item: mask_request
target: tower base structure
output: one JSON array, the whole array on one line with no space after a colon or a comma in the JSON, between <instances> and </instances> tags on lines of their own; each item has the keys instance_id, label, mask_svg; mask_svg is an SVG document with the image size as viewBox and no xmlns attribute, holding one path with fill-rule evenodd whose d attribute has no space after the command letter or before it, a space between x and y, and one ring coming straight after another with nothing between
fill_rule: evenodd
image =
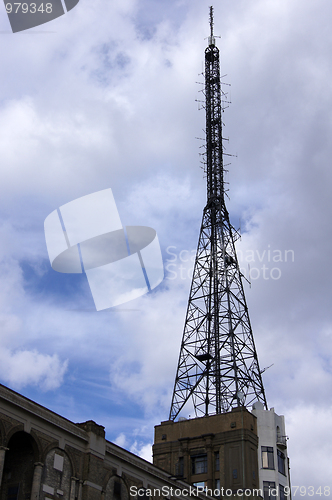
<instances>
[{"instance_id":1,"label":"tower base structure","mask_svg":"<svg viewBox=\"0 0 332 500\"><path fill-rule=\"evenodd\" d=\"M165 421L155 427L155 438L153 448L153 463L173 476L195 486L205 487L211 490L229 489L235 493L241 489L255 490L259 489L257 418L242 406L227 413L196 418L188 420L180 417L177 422L171 420Z\"/></svg>"},{"instance_id":2,"label":"tower base structure","mask_svg":"<svg viewBox=\"0 0 332 500\"><path fill-rule=\"evenodd\" d=\"M191 485L206 488L208 492L220 491L222 496L229 496L230 491L236 496L246 496L256 498L285 500L290 497L290 478L284 417L276 414L273 408L266 410L261 402L255 402L251 413L243 406L226 413L190 419L180 417L178 421L168 420L155 427L155 436L153 448L153 464L169 473L171 477L187 482Z\"/></svg>"}]
</instances>

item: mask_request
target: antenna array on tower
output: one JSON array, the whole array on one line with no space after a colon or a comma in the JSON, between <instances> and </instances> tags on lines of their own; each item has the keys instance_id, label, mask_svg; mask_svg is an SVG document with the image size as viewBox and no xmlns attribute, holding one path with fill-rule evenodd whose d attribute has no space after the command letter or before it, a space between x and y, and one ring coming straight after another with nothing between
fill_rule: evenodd
<instances>
[{"instance_id":1,"label":"antenna array on tower","mask_svg":"<svg viewBox=\"0 0 332 500\"><path fill-rule=\"evenodd\" d=\"M174 420L186 406L189 411L194 410L196 416L217 414L229 411L234 407L251 405L255 401L261 401L267 409L264 389L253 337L240 271L235 248L235 242L239 235L230 223L229 216L225 203L225 190L223 157L222 112L219 53L213 32L213 8L210 7L210 34L205 52L205 91L206 137L205 167L207 179L207 201L203 214L185 323L169 418Z\"/></svg>"}]
</instances>

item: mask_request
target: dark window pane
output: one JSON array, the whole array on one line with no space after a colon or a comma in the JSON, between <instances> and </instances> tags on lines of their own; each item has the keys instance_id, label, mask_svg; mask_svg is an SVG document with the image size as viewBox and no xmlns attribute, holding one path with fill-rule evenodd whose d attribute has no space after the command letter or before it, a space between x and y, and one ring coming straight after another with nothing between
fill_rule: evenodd
<instances>
[{"instance_id":1,"label":"dark window pane","mask_svg":"<svg viewBox=\"0 0 332 500\"><path fill-rule=\"evenodd\" d=\"M215 470L218 471L220 470L219 453L219 452L216 452L215 455Z\"/></svg>"},{"instance_id":2,"label":"dark window pane","mask_svg":"<svg viewBox=\"0 0 332 500\"><path fill-rule=\"evenodd\" d=\"M16 500L18 499L19 487L20 486L12 486L14 487L9 487L8 490L7 500Z\"/></svg>"},{"instance_id":3,"label":"dark window pane","mask_svg":"<svg viewBox=\"0 0 332 500\"><path fill-rule=\"evenodd\" d=\"M280 500L285 500L285 498L284 487L281 485L279 485L280 493Z\"/></svg>"},{"instance_id":4,"label":"dark window pane","mask_svg":"<svg viewBox=\"0 0 332 500\"><path fill-rule=\"evenodd\" d=\"M184 461L183 457L179 457L179 459L176 465L176 476L179 477L183 477L184 471Z\"/></svg>"},{"instance_id":5,"label":"dark window pane","mask_svg":"<svg viewBox=\"0 0 332 500\"><path fill-rule=\"evenodd\" d=\"M261 451L262 449L262 468L274 469L274 460L273 447L270 447L262 446Z\"/></svg>"},{"instance_id":6,"label":"dark window pane","mask_svg":"<svg viewBox=\"0 0 332 500\"><path fill-rule=\"evenodd\" d=\"M207 455L197 455L199 456L192 457L192 474L197 474L206 473L207 471Z\"/></svg>"},{"instance_id":7,"label":"dark window pane","mask_svg":"<svg viewBox=\"0 0 332 500\"><path fill-rule=\"evenodd\" d=\"M284 453L283 453L279 450L277 450L278 462L278 471L284 475L285 475L285 457Z\"/></svg>"},{"instance_id":8,"label":"dark window pane","mask_svg":"<svg viewBox=\"0 0 332 500\"><path fill-rule=\"evenodd\" d=\"M264 500L277 500L276 495L275 482L263 481L263 492Z\"/></svg>"},{"instance_id":9,"label":"dark window pane","mask_svg":"<svg viewBox=\"0 0 332 500\"><path fill-rule=\"evenodd\" d=\"M147 495L147 492L145 488L141 488L137 490L138 497L142 500L150 500L150 496Z\"/></svg>"},{"instance_id":10,"label":"dark window pane","mask_svg":"<svg viewBox=\"0 0 332 500\"><path fill-rule=\"evenodd\" d=\"M114 498L117 500L121 500L121 482L117 481L115 481L114 484Z\"/></svg>"}]
</instances>

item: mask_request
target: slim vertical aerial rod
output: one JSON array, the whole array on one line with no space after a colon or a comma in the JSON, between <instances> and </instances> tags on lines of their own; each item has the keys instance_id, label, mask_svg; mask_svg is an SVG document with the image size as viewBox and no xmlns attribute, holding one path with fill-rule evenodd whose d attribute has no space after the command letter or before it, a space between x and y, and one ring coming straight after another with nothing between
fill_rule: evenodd
<instances>
[{"instance_id":1,"label":"slim vertical aerial rod","mask_svg":"<svg viewBox=\"0 0 332 500\"><path fill-rule=\"evenodd\" d=\"M194 412L195 416L218 414L229 411L234 407L248 406L259 399L267 409L267 404L254 342L235 246L238 234L230 223L229 216L225 203L222 126L222 112L219 51L215 44L213 29L213 8L210 7L210 35L205 53L205 88L207 203L204 209L181 347L170 412L170 419L174 420L181 411Z\"/></svg>"}]
</instances>

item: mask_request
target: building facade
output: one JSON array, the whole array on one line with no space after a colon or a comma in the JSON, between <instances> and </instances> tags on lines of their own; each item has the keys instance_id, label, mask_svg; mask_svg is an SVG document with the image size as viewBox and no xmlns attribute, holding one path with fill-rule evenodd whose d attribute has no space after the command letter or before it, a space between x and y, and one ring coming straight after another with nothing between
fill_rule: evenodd
<instances>
[{"instance_id":1,"label":"building facade","mask_svg":"<svg viewBox=\"0 0 332 500\"><path fill-rule=\"evenodd\" d=\"M162 423L155 427L155 439L153 447L153 463L161 468L193 485L203 485L210 489L219 489L223 487L231 490L235 493L240 489L248 489L253 490L259 488L259 481L257 452L258 448L257 425L257 418L242 406L227 413L191 419L180 419L176 422L171 420Z\"/></svg>"},{"instance_id":2,"label":"building facade","mask_svg":"<svg viewBox=\"0 0 332 500\"><path fill-rule=\"evenodd\" d=\"M284 417L276 414L273 408L266 410L261 402L255 402L251 413L244 407L235 408L231 412L187 420L182 418L177 421L166 421L155 427L155 439L153 447L153 463L176 477L194 485L204 486L209 489L230 490L235 494L242 490L251 490L253 495L257 495L267 500L284 500L290 497L290 477Z\"/></svg>"},{"instance_id":3,"label":"building facade","mask_svg":"<svg viewBox=\"0 0 332 500\"><path fill-rule=\"evenodd\" d=\"M188 497L188 485L171 477L165 472L139 457L106 440L104 428L92 421L76 424L15 392L0 384L0 500L51 500L55 499L72 500L132 500L152 498L170 498L172 491L177 491L176 497L182 500Z\"/></svg>"},{"instance_id":4,"label":"building facade","mask_svg":"<svg viewBox=\"0 0 332 500\"><path fill-rule=\"evenodd\" d=\"M280 416L275 413L273 407L269 410L265 410L262 403L258 402L253 405L252 413L257 417L258 452L260 487L266 499L273 497L283 500L289 496L290 490L290 471L289 458L287 452L287 443L288 437L286 437L284 416Z\"/></svg>"}]
</instances>

